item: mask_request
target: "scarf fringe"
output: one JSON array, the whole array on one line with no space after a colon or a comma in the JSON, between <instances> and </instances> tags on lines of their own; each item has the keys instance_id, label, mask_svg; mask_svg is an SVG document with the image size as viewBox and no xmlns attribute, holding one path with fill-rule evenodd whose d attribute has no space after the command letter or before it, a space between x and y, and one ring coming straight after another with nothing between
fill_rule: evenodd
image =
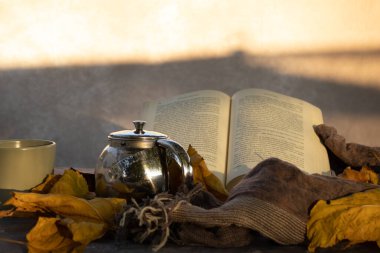
<instances>
[{"instance_id":1,"label":"scarf fringe","mask_svg":"<svg viewBox=\"0 0 380 253\"><path fill-rule=\"evenodd\" d=\"M199 184L187 193L174 195L166 193L161 193L156 195L153 199L149 199L147 203L143 203L140 205L132 198L132 205L127 206L121 217L119 224L119 227L123 229L129 229L127 224L129 224L131 219L136 220L140 228L143 228L143 232L135 235L133 239L139 243L143 243L146 239L154 234L160 234L160 238L158 243L152 246L152 250L156 252L157 251L166 245L170 235L171 213L178 209L181 205L190 204L189 200L203 188Z\"/></svg>"}]
</instances>

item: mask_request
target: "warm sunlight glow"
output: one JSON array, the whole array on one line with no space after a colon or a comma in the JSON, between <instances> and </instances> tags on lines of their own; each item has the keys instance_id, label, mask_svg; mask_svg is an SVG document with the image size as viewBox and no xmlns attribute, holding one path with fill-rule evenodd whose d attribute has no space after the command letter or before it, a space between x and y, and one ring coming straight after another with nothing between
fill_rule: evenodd
<instances>
[{"instance_id":1,"label":"warm sunlight glow","mask_svg":"<svg viewBox=\"0 0 380 253\"><path fill-rule=\"evenodd\" d=\"M14 0L16 1L1 1L0 30L0 69L10 68L112 63L125 62L157 62L204 57L215 57L227 55L234 51L241 50L254 54L270 54L296 52L309 52L366 49L375 48L380 45L380 30L377 26L380 22L380 2L373 0L341 0L331 1L327 0L253 1L247 0L231 1L223 0L169 1L131 0L127 1L117 0L109 1L103 0L63 1L32 0L28 1Z\"/></svg>"},{"instance_id":2,"label":"warm sunlight glow","mask_svg":"<svg viewBox=\"0 0 380 253\"><path fill-rule=\"evenodd\" d=\"M373 51L372 54L365 51L356 51L348 53L343 51L338 53L314 54L308 54L308 53L297 55L279 55L275 57L266 56L264 55L252 57L246 56L245 58L248 65L253 67L258 65L275 71L282 74L294 75L322 80L334 81L347 84L354 84L358 86L364 86L379 87L380 83L379 75L380 71L380 57L377 51Z\"/></svg>"}]
</instances>

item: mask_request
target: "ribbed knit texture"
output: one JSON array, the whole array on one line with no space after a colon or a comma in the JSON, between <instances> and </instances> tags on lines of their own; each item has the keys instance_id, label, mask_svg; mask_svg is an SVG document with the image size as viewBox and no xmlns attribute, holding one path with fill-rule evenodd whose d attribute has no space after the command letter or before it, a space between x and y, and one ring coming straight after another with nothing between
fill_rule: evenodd
<instances>
[{"instance_id":1,"label":"ribbed knit texture","mask_svg":"<svg viewBox=\"0 0 380 253\"><path fill-rule=\"evenodd\" d=\"M280 244L287 245L298 244L305 241L306 225L309 210L318 199L333 199L378 186L368 184L356 183L335 177L306 174L293 165L278 159L272 158L260 163L237 185L232 189L229 199L218 207L207 209L185 202L180 203L170 212L170 220L178 226L174 231L180 241L185 244L198 244L216 247L224 247L241 246L251 243L253 234L248 231L256 231Z\"/></svg>"}]
</instances>

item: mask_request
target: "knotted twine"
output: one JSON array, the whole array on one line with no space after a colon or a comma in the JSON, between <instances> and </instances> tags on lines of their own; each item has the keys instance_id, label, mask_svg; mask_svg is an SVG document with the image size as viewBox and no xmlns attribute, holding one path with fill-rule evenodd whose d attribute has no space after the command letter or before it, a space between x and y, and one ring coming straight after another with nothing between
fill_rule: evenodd
<instances>
[{"instance_id":1,"label":"knotted twine","mask_svg":"<svg viewBox=\"0 0 380 253\"><path fill-rule=\"evenodd\" d=\"M132 238L135 242L142 243L149 238L156 236L155 240L157 241L157 234L159 238L158 243L154 245L152 249L156 251L163 247L166 243L170 235L171 215L181 204L187 202L194 195L201 191L200 184L191 191L186 194L179 192L176 196L166 193L159 193L152 199L146 199L144 203L140 205L132 198L132 205L128 205L122 215L119 222L119 237L128 234L132 234ZM141 229L136 229L136 225Z\"/></svg>"}]
</instances>

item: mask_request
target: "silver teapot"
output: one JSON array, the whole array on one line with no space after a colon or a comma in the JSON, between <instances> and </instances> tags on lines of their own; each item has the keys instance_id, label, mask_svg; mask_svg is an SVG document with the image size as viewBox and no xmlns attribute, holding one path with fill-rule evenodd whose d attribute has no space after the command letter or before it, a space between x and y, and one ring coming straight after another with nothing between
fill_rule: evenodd
<instances>
[{"instance_id":1,"label":"silver teapot","mask_svg":"<svg viewBox=\"0 0 380 253\"><path fill-rule=\"evenodd\" d=\"M151 131L145 131L143 128L146 121L133 121L136 130L125 130L111 133L108 137L109 143L99 156L95 171L96 195L102 197L121 197L129 199L132 198L140 200L146 197L151 197L160 192L166 192L175 193L181 185L186 184L190 185L192 181L192 169L188 155L181 145L174 141L169 139L167 135Z\"/></svg>"}]
</instances>

